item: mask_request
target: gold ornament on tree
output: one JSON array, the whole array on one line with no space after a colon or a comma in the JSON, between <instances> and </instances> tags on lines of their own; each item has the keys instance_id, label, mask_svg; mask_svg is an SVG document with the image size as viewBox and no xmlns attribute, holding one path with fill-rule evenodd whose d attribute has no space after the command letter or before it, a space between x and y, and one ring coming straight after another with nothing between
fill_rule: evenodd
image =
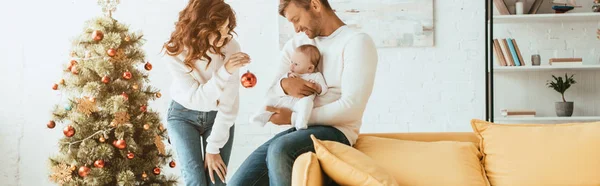
<instances>
[{"instance_id":1,"label":"gold ornament on tree","mask_svg":"<svg viewBox=\"0 0 600 186\"><path fill-rule=\"evenodd\" d=\"M50 179L51 181L59 184L62 185L72 180L71 173L72 175L72 170L68 165L64 164L59 164L57 165L52 167L52 174L50 175Z\"/></svg>"},{"instance_id":2,"label":"gold ornament on tree","mask_svg":"<svg viewBox=\"0 0 600 186\"><path fill-rule=\"evenodd\" d=\"M113 123L116 125L124 124L129 122L130 120L130 115L126 112L118 112L114 114L114 118Z\"/></svg>"},{"instance_id":3,"label":"gold ornament on tree","mask_svg":"<svg viewBox=\"0 0 600 186\"><path fill-rule=\"evenodd\" d=\"M83 97L85 98L79 98L77 101L77 108L79 112L84 113L84 114L89 116L92 113L97 111L97 108L95 104L95 98Z\"/></svg>"},{"instance_id":4,"label":"gold ornament on tree","mask_svg":"<svg viewBox=\"0 0 600 186\"><path fill-rule=\"evenodd\" d=\"M166 154L164 142L163 144L161 137L158 135L155 136L155 140L154 142L159 152L159 154L164 155Z\"/></svg>"}]
</instances>

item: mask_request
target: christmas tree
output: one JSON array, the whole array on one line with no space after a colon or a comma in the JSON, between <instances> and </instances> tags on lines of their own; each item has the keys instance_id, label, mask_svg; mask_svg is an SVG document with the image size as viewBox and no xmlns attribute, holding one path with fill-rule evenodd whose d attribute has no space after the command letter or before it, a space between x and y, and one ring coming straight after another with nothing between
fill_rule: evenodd
<instances>
[{"instance_id":1,"label":"christmas tree","mask_svg":"<svg viewBox=\"0 0 600 186\"><path fill-rule=\"evenodd\" d=\"M162 167L168 163L170 167L176 166L170 151L166 151L163 141L167 135L158 113L147 107L148 102L161 97L159 90L150 86L148 75L153 66L145 60L145 55L141 47L144 42L143 35L138 32L130 32L128 26L121 23L111 17L111 13L116 5L114 1L100 1L108 15L92 19L86 22L82 34L74 39L70 57L66 61L62 78L52 88L57 91L66 99L57 104L52 112L52 120L47 124L47 128L54 128L59 125L65 135L59 141L59 154L49 158L51 172L49 176L50 180L60 185L176 185L176 177L161 174Z\"/></svg>"}]
</instances>

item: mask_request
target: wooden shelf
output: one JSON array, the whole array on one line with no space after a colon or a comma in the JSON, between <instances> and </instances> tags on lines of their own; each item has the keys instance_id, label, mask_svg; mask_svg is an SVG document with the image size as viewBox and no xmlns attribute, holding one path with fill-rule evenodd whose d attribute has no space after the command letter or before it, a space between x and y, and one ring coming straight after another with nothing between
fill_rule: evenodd
<instances>
[{"instance_id":1,"label":"wooden shelf","mask_svg":"<svg viewBox=\"0 0 600 186\"><path fill-rule=\"evenodd\" d=\"M494 118L494 122L511 121L523 121L527 122L527 121L531 122L538 121L600 121L600 116L581 116L561 117L541 117L535 116L537 117L498 117Z\"/></svg>"},{"instance_id":2,"label":"wooden shelf","mask_svg":"<svg viewBox=\"0 0 600 186\"><path fill-rule=\"evenodd\" d=\"M596 22L600 22L600 13L591 12L587 13L574 13L552 14L553 13L545 14L535 14L513 15L493 15L493 23L528 23L551 22L584 22L589 21Z\"/></svg>"},{"instance_id":3,"label":"wooden shelf","mask_svg":"<svg viewBox=\"0 0 600 186\"><path fill-rule=\"evenodd\" d=\"M548 65L540 66L533 66L529 65L527 66L494 66L494 72L509 72L530 71L548 71L569 70L600 70L600 65L591 65L569 66L552 66Z\"/></svg>"}]
</instances>

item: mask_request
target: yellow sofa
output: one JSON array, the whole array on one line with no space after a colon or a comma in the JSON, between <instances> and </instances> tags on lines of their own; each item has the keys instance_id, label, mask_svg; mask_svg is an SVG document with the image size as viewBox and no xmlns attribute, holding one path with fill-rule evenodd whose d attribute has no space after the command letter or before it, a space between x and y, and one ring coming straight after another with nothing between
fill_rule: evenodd
<instances>
[{"instance_id":1,"label":"yellow sofa","mask_svg":"<svg viewBox=\"0 0 600 186\"><path fill-rule=\"evenodd\" d=\"M293 164L292 185L296 186L307 185L314 186L323 185L325 174L341 185L409 185L413 186L428 185L480 185L484 186L525 185L529 186L542 185L572 185L577 186L600 185L600 122L586 123L542 124L496 124L474 119L471 123L474 132L402 133L381 133L361 134L353 148L336 142L321 141L313 137L316 153L310 152L300 155Z\"/></svg>"}]
</instances>

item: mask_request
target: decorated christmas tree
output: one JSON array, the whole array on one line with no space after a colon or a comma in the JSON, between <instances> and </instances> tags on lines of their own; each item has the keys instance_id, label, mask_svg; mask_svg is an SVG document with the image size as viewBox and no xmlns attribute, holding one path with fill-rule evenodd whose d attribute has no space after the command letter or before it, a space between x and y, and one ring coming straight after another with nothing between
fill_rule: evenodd
<instances>
[{"instance_id":1,"label":"decorated christmas tree","mask_svg":"<svg viewBox=\"0 0 600 186\"><path fill-rule=\"evenodd\" d=\"M149 102L161 97L159 90L150 86L148 76L153 66L145 60L145 55L141 48L144 42L143 35L138 32L130 32L128 26L112 18L111 13L119 2L112 0L102 0L98 3L103 6L106 15L86 21L82 34L74 39L70 55L66 60L62 77L52 88L62 95L61 103L57 104L52 112L52 118L46 126L51 129L58 127L63 129L64 136L59 141L59 153L49 159L51 172L49 176L50 180L60 185L176 185L176 177L161 174L162 166L167 164L171 167L176 167L170 151L166 151L163 141L168 138L158 113L148 107Z\"/></svg>"}]
</instances>

